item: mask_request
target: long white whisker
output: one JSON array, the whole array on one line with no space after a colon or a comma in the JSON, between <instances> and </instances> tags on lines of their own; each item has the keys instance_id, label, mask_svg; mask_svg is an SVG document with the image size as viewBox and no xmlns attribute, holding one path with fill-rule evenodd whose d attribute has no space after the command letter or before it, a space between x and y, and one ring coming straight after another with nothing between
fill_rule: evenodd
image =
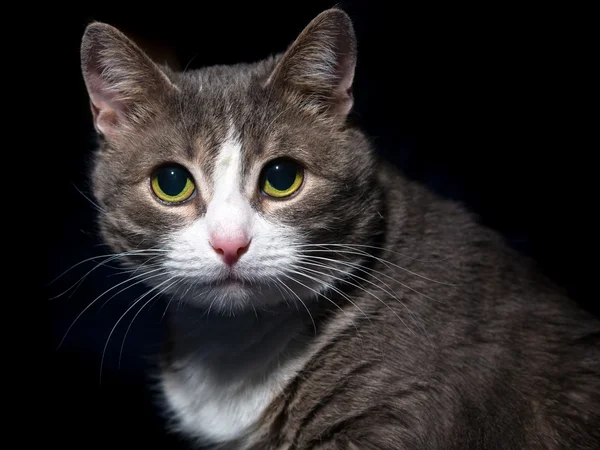
<instances>
[{"instance_id":1,"label":"long white whisker","mask_svg":"<svg viewBox=\"0 0 600 450\"><path fill-rule=\"evenodd\" d=\"M108 258L116 256L116 254L109 254L107 255L100 255L87 258L71 266L53 279L49 282L47 283L47 287L48 286L56 282L56 281L75 268L87 262L102 258Z\"/></svg>"},{"instance_id":2,"label":"long white whisker","mask_svg":"<svg viewBox=\"0 0 600 450\"><path fill-rule=\"evenodd\" d=\"M130 250L130 251L93 256L94 257L87 258L71 266L53 279L46 285L50 285L55 282L67 273L77 267L87 262L102 258L109 258L118 256L135 255L141 254L142 255L147 254L145 253L153 254L161 252L166 252L166 250L151 248L146 249Z\"/></svg>"},{"instance_id":3,"label":"long white whisker","mask_svg":"<svg viewBox=\"0 0 600 450\"><path fill-rule=\"evenodd\" d=\"M115 269L118 273L107 274L107 278L110 277L118 276L126 274L133 275L137 272L143 267L141 266L134 268L128 268L116 267ZM147 264L142 268L147 269L152 269L163 266L160 262L156 262L154 263Z\"/></svg>"},{"instance_id":4,"label":"long white whisker","mask_svg":"<svg viewBox=\"0 0 600 450\"><path fill-rule=\"evenodd\" d=\"M77 191L89 202L100 212L101 212L105 214L108 213L96 203L92 200L78 188L75 184L76 183L72 183L72 184Z\"/></svg>"},{"instance_id":5,"label":"long white whisker","mask_svg":"<svg viewBox=\"0 0 600 450\"><path fill-rule=\"evenodd\" d=\"M437 263L449 260L451 258L444 258L433 260L424 260L399 252L391 250L387 248L363 244L345 244L339 243L317 244L310 244L306 243L304 244L297 244L294 246L298 248L309 247L320 247L324 246L329 247L344 247L349 248L355 247L368 248L376 250L383 250L389 253L395 254L412 260L417 262L426 263Z\"/></svg>"},{"instance_id":6,"label":"long white whisker","mask_svg":"<svg viewBox=\"0 0 600 450\"><path fill-rule=\"evenodd\" d=\"M100 383L102 377L103 363L105 356L106 351L110 340L115 330L119 324L126 315L130 311L145 297L152 292L159 288L166 283L172 280L174 278L172 277L160 283L146 292L136 299L133 303L120 317L115 324L111 330L109 334L105 345L102 353L100 367ZM154 297L149 300L151 301ZM143 305L145 306L148 302Z\"/></svg>"},{"instance_id":7,"label":"long white whisker","mask_svg":"<svg viewBox=\"0 0 600 450\"><path fill-rule=\"evenodd\" d=\"M99 309L102 310L109 302L112 299L123 292L137 285L145 282L150 279L162 276L163 275L168 274L162 267L158 267L158 268L145 272L145 274L153 273L157 271L161 271L160 273L147 278L143 278L130 285L125 287L114 294L103 303ZM139 276L131 277L130 275L129 279L135 279L141 277Z\"/></svg>"},{"instance_id":8,"label":"long white whisker","mask_svg":"<svg viewBox=\"0 0 600 450\"><path fill-rule=\"evenodd\" d=\"M346 311L333 301L326 296L311 288L301 282L293 277L287 274L282 274L294 282L314 292L319 296L323 297L324 298L338 308L343 313L348 317ZM351 319L354 327L358 334L360 334L360 332L356 326L356 325L352 319ZM368 316L363 312L367 318L368 320Z\"/></svg>"},{"instance_id":9,"label":"long white whisker","mask_svg":"<svg viewBox=\"0 0 600 450\"><path fill-rule=\"evenodd\" d=\"M276 280L280 283L294 295L300 302L304 307L309 315L310 319L312 321L315 337L317 333L316 326L314 319L308 307L302 299L290 288L281 280Z\"/></svg>"},{"instance_id":10,"label":"long white whisker","mask_svg":"<svg viewBox=\"0 0 600 450\"><path fill-rule=\"evenodd\" d=\"M162 315L161 316L160 322L162 322L162 321L166 315L167 311L168 311L170 306L172 302L175 297L175 295L171 295L164 310Z\"/></svg>"},{"instance_id":11,"label":"long white whisker","mask_svg":"<svg viewBox=\"0 0 600 450\"><path fill-rule=\"evenodd\" d=\"M392 266L413 275L431 282L443 285L452 286L456 286L455 284L443 282L436 280L431 279L423 275L417 273L398 265L360 250L350 251L343 250L317 249L313 250L307 249L309 250L303 250L303 252L326 252L342 254L352 254L356 255L369 257L374 259L389 267Z\"/></svg>"},{"instance_id":12,"label":"long white whisker","mask_svg":"<svg viewBox=\"0 0 600 450\"><path fill-rule=\"evenodd\" d=\"M168 302L166 307L161 316L160 323L163 320L174 298L176 298L178 292L182 285L184 285L183 280L181 277L179 280L179 285L171 295Z\"/></svg>"},{"instance_id":13,"label":"long white whisker","mask_svg":"<svg viewBox=\"0 0 600 450\"><path fill-rule=\"evenodd\" d=\"M372 268L362 266L361 264L353 263L349 261L339 260L328 258L316 256L307 255L303 255L304 259L318 260L322 260L329 261L336 264L346 265L346 266L354 268L374 278L386 286L391 289L391 287L376 276L372 274L374 273L383 276L411 291L432 301L436 302L440 302L440 301L419 291L404 283L382 272Z\"/></svg>"},{"instance_id":14,"label":"long white whisker","mask_svg":"<svg viewBox=\"0 0 600 450\"><path fill-rule=\"evenodd\" d=\"M411 310L394 292L391 286L390 286L379 278L366 270L359 265L345 261L336 260L329 258L310 256L305 256L305 259L313 259L326 260L338 264L345 265L358 270L373 278L384 285L388 289L383 289L375 283L367 279L357 276L357 275L338 268L333 267L320 263L309 262L304 259L303 264L307 264L330 269L345 273L352 277L365 281L382 290L390 295L402 305L412 317L417 327L419 323ZM436 302L436 300L399 281L392 278L381 272L367 268L367 269L379 274L386 276L403 287L426 297ZM431 343L431 341L424 327L420 326L421 329Z\"/></svg>"},{"instance_id":15,"label":"long white whisker","mask_svg":"<svg viewBox=\"0 0 600 450\"><path fill-rule=\"evenodd\" d=\"M214 303L217 299L217 297L215 296L209 305L209 307L206 313L207 318L209 317L211 309Z\"/></svg>"},{"instance_id":16,"label":"long white whisker","mask_svg":"<svg viewBox=\"0 0 600 450\"><path fill-rule=\"evenodd\" d=\"M118 366L120 370L122 356L125 343L128 334L135 320L148 303L171 287L178 283L181 280L176 280L167 286L159 292L143 305L136 313L133 317L130 323L125 332L119 353Z\"/></svg>"},{"instance_id":17,"label":"long white whisker","mask_svg":"<svg viewBox=\"0 0 600 450\"><path fill-rule=\"evenodd\" d=\"M327 282L321 279L316 278L302 272L301 271L291 270L292 272L310 279L326 286L330 289L336 292L340 295L360 311L364 315L367 320L371 321L367 314L341 290ZM297 269L302 270L306 270L306 268L296 265L292 265ZM321 296L317 291L307 286L304 286L310 289L314 292ZM321 274L320 271L316 273ZM328 275L334 277L332 275Z\"/></svg>"},{"instance_id":18,"label":"long white whisker","mask_svg":"<svg viewBox=\"0 0 600 450\"><path fill-rule=\"evenodd\" d=\"M366 293L370 295L376 299L390 310L402 323L405 327L413 333L415 333L398 314L384 301L378 296L366 289L359 285L335 276L329 274L328 276L360 289ZM328 284L322 280L315 278L307 274L294 271L294 272L313 280L324 284ZM350 300L348 296L342 293L336 288L329 284L330 288L334 289L342 295L362 312L362 310L355 303ZM302 270L307 270L317 274L321 274L321 272L311 269L304 267L296 267ZM370 321L370 319L366 318Z\"/></svg>"},{"instance_id":19,"label":"long white whisker","mask_svg":"<svg viewBox=\"0 0 600 450\"><path fill-rule=\"evenodd\" d=\"M279 280L275 277L273 277L269 279L269 285L276 287L281 295L282 299L286 301L287 303L286 295L281 289L280 284L280 280Z\"/></svg>"},{"instance_id":20,"label":"long white whisker","mask_svg":"<svg viewBox=\"0 0 600 450\"><path fill-rule=\"evenodd\" d=\"M79 265L100 258L108 258L99 263L82 276L80 279L64 291L57 295L49 298L50 301L62 296L73 289L75 289L70 296L72 296L77 289L91 273L100 267L109 263L114 260L127 256L137 255L146 256L154 255L156 252L146 251L140 252L135 251L131 252L125 252L116 254L93 257L80 262L72 266L49 283L51 284Z\"/></svg>"},{"instance_id":21,"label":"long white whisker","mask_svg":"<svg viewBox=\"0 0 600 450\"><path fill-rule=\"evenodd\" d=\"M285 284L281 279L280 281L277 277L273 277L273 278L269 280L269 285L272 285L276 287L280 294L282 299L289 308L290 304L290 300L288 300L288 294L287 294L281 289L280 284L285 286ZM291 302L295 308L299 311L300 311L298 306L296 302L295 303L292 298Z\"/></svg>"},{"instance_id":22,"label":"long white whisker","mask_svg":"<svg viewBox=\"0 0 600 450\"><path fill-rule=\"evenodd\" d=\"M322 264L317 264L304 261L303 264L311 264L323 268L336 270L368 283L392 296L401 305L407 310L416 326L419 327L419 324L417 319L409 308L392 292L382 288L371 281L341 269L326 266ZM329 275L333 278L342 282L349 284L362 290L368 294L374 297L390 310L404 325L408 329L412 332L412 331L399 315L383 300L377 295L359 285L342 278ZM307 270L319 274L322 272L304 267L303 270ZM420 327L426 336L430 340L426 330L422 327Z\"/></svg>"},{"instance_id":23,"label":"long white whisker","mask_svg":"<svg viewBox=\"0 0 600 450\"><path fill-rule=\"evenodd\" d=\"M142 274L135 276L137 277L129 278L108 289L101 294L97 297L82 310L74 320L65 333L58 346L57 349L61 347L68 334L75 324L84 313L90 308L102 297L112 290L117 288L123 284L131 281L140 277L148 275L149 273L153 273L161 269L156 269L149 272ZM154 277L162 275L163 274L158 274L147 278L139 282L147 281L146 280Z\"/></svg>"},{"instance_id":24,"label":"long white whisker","mask_svg":"<svg viewBox=\"0 0 600 450\"><path fill-rule=\"evenodd\" d=\"M160 254L151 257L146 260L139 265L133 270L132 275L136 273L139 270L155 259L165 255ZM156 264L160 265L160 263L152 263L147 266L148 267L156 266Z\"/></svg>"}]
</instances>

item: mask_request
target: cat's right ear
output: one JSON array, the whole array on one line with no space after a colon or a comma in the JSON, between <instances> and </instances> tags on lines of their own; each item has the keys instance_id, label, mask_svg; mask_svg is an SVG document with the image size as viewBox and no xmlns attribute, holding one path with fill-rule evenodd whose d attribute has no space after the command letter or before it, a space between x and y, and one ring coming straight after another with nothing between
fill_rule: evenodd
<instances>
[{"instance_id":1,"label":"cat's right ear","mask_svg":"<svg viewBox=\"0 0 600 450\"><path fill-rule=\"evenodd\" d=\"M353 24L348 14L338 8L332 8L321 13L311 21L284 54L267 80L266 85L279 85L294 92L299 105L308 110L335 119L345 119L353 105L352 87L357 57L357 45Z\"/></svg>"},{"instance_id":2,"label":"cat's right ear","mask_svg":"<svg viewBox=\"0 0 600 450\"><path fill-rule=\"evenodd\" d=\"M114 27L103 23L96 22L87 26L82 39L81 50L81 68L90 100L95 129L108 139L115 138L147 120L158 108L161 96L177 89L162 70L130 39Z\"/></svg>"}]
</instances>

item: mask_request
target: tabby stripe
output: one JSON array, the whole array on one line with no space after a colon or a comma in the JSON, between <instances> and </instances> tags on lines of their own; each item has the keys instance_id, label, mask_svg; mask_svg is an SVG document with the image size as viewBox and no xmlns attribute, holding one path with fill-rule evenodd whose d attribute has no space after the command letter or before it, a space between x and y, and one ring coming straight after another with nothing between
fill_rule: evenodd
<instances>
[{"instance_id":1,"label":"tabby stripe","mask_svg":"<svg viewBox=\"0 0 600 450\"><path fill-rule=\"evenodd\" d=\"M372 422L380 424L386 422L393 423L395 428L400 428L408 429L410 425L403 416L393 411L383 409L381 405L374 405L361 413L343 420L337 423L318 436L307 443L303 448L312 448L317 445L323 445L336 439L339 434L347 432L353 424L360 422ZM410 395L410 391L406 391L406 394ZM360 428L364 428L362 424Z\"/></svg>"},{"instance_id":2,"label":"tabby stripe","mask_svg":"<svg viewBox=\"0 0 600 450\"><path fill-rule=\"evenodd\" d=\"M339 336L344 334L351 328L358 326L356 322L363 318L359 318L338 331L338 335L333 337L332 341L316 353L307 364L295 377L286 390L286 398L280 413L274 418L270 428L270 433L274 436L278 436L278 445L282 445L286 438L283 434L285 426L287 422L290 405L296 398L302 382L306 380L311 374L317 371L322 367L326 360L325 355L331 351L338 343Z\"/></svg>"},{"instance_id":3,"label":"tabby stripe","mask_svg":"<svg viewBox=\"0 0 600 450\"><path fill-rule=\"evenodd\" d=\"M293 438L291 450L296 449L299 441L300 434L305 430L308 425L322 409L329 405L329 401L339 394L343 392L351 381L354 376L359 375L366 372L374 366L372 362L364 362L343 375L344 379L342 383L334 387L331 392L324 396L308 413L302 420L301 424Z\"/></svg>"}]
</instances>

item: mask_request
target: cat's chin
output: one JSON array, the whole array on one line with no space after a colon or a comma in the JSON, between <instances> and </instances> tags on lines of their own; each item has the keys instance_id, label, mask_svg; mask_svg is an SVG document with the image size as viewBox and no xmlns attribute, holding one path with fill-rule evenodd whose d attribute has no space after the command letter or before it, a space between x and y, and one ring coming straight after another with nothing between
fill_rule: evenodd
<instances>
[{"instance_id":1,"label":"cat's chin","mask_svg":"<svg viewBox=\"0 0 600 450\"><path fill-rule=\"evenodd\" d=\"M278 288L272 283L248 282L237 279L226 279L195 286L186 293L182 299L189 305L201 308L209 308L212 312L234 313L248 311L276 306L289 301L288 297L284 297L282 289Z\"/></svg>"}]
</instances>

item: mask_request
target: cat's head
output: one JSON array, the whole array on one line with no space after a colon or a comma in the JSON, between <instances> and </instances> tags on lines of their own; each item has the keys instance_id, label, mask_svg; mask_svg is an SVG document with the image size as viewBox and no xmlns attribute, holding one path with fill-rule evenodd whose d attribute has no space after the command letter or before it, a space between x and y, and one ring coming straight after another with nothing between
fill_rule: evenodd
<instances>
[{"instance_id":1,"label":"cat's head","mask_svg":"<svg viewBox=\"0 0 600 450\"><path fill-rule=\"evenodd\" d=\"M351 91L356 61L356 43L352 23L345 13L334 8L318 15L283 54L256 63L213 67L181 73L155 64L137 45L113 27L99 22L87 26L81 48L83 74L90 98L94 124L99 138L92 176L94 194L101 208L99 220L103 240L116 252L124 253L123 260L138 268L136 276L146 279L158 292L177 293L189 301L218 310L255 307L285 300L308 299L336 284L360 257L360 247L352 247L347 254L323 250L345 250L341 245L370 243L377 229L380 192L376 180L375 160L365 137L346 120L353 103Z\"/></svg>"}]
</instances>

